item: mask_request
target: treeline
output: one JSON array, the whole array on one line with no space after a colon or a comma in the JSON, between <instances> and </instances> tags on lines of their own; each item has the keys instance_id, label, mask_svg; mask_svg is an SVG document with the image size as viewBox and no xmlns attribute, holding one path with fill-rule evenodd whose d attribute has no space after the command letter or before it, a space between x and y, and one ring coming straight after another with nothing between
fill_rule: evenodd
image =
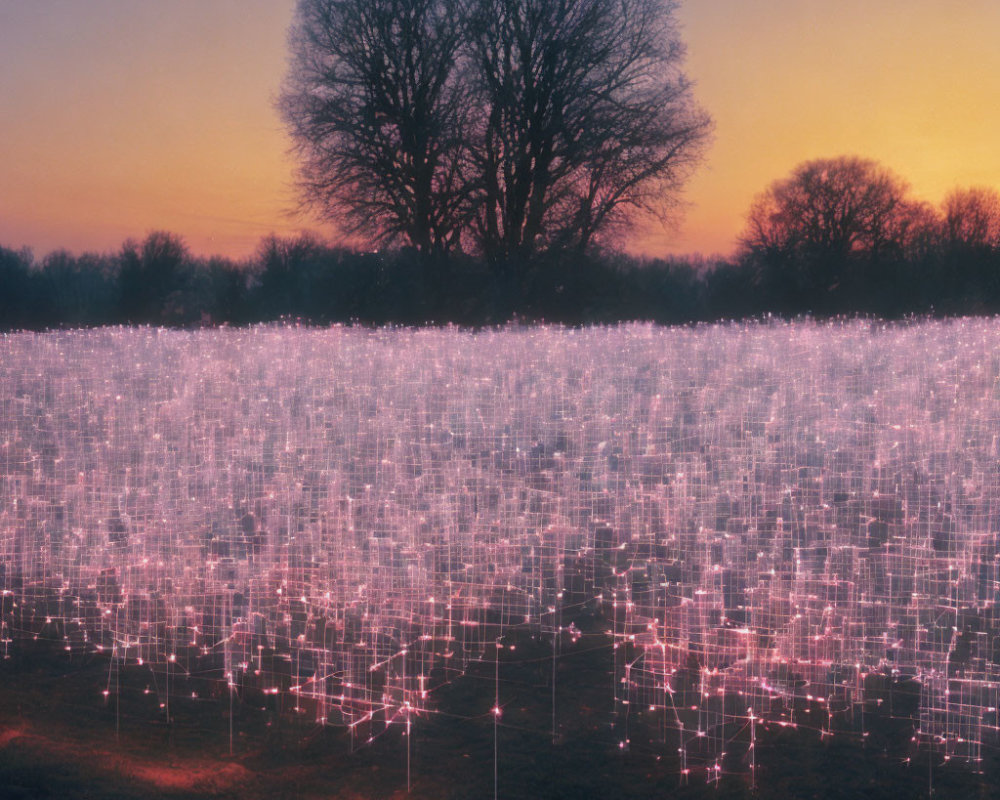
<instances>
[{"instance_id":1,"label":"treeline","mask_svg":"<svg viewBox=\"0 0 1000 800\"><path fill-rule=\"evenodd\" d=\"M874 315L890 319L912 314L951 315L1000 312L1000 245L985 243L972 244L943 234L909 252L860 250L842 255L834 267L823 257L744 249L730 259L643 259L614 252L560 256L550 253L516 269L499 268L482 258L455 254L431 270L415 251L360 252L326 244L314 238L265 238L254 256L244 261L193 256L177 235L155 231L140 242L128 241L116 253L75 255L61 250L36 260L30 251L0 247L0 327L6 330L59 328L116 324L146 324L189 327L292 319L315 323L492 325L515 319L576 324L644 320L670 324L777 315Z\"/></svg>"}]
</instances>

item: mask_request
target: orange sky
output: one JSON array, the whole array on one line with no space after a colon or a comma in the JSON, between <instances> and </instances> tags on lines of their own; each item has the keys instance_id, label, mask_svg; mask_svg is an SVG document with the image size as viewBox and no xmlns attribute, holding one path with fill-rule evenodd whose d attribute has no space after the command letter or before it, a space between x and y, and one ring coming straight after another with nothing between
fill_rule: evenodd
<instances>
[{"instance_id":1,"label":"orange sky","mask_svg":"<svg viewBox=\"0 0 1000 800\"><path fill-rule=\"evenodd\" d=\"M272 105L285 69L285 37L295 0L0 0L0 244L32 247L38 256L60 246L75 251L117 249L125 238L164 228L182 235L195 253L244 256L269 232L291 233L317 224L290 214L295 202L287 143ZM687 191L688 211L676 232L652 232L632 241L631 248L656 255L671 252L730 253L753 195L805 159L850 153L875 158L910 181L916 195L936 203L953 186L1000 184L1000 1L989 0L686 0L679 11L698 100L716 119L715 143Z\"/></svg>"}]
</instances>

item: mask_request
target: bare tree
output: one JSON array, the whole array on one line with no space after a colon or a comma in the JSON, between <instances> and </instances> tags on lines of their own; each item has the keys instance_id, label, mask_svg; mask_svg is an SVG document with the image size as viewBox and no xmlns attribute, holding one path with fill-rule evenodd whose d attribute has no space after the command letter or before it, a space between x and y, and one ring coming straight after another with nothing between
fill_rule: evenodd
<instances>
[{"instance_id":1,"label":"bare tree","mask_svg":"<svg viewBox=\"0 0 1000 800\"><path fill-rule=\"evenodd\" d=\"M119 272L120 308L123 318L131 322L158 322L169 321L173 311L172 304L183 281L185 268L190 260L190 254L184 240L177 235L164 231L153 231L140 243L130 239L124 243L118 256Z\"/></svg>"},{"instance_id":2,"label":"bare tree","mask_svg":"<svg viewBox=\"0 0 1000 800\"><path fill-rule=\"evenodd\" d=\"M711 119L694 104L690 84L680 70L684 51L673 21L674 3L663 0L471 0L468 21L471 71L477 112L473 151L482 182L474 235L481 248L496 259L524 256L549 245L585 248L597 237L629 222L637 208L663 215L701 155L711 130Z\"/></svg>"},{"instance_id":3,"label":"bare tree","mask_svg":"<svg viewBox=\"0 0 1000 800\"><path fill-rule=\"evenodd\" d=\"M872 160L854 157L811 160L796 167L789 177L776 181L753 201L741 241L744 248L752 253L777 257L794 257L842 262L857 254L878 257L902 254L908 233L921 215L907 195L909 187L902 179Z\"/></svg>"},{"instance_id":4,"label":"bare tree","mask_svg":"<svg viewBox=\"0 0 1000 800\"><path fill-rule=\"evenodd\" d=\"M984 187L975 187L967 189L956 189L947 196L942 205L944 220L944 235L947 245L954 250L987 250L991 248L1000 248L1000 193L996 189Z\"/></svg>"},{"instance_id":5,"label":"bare tree","mask_svg":"<svg viewBox=\"0 0 1000 800\"><path fill-rule=\"evenodd\" d=\"M407 243L428 254L448 252L466 242L498 261L525 256L552 245L583 248L632 220L636 209L665 215L704 148L712 123L693 103L691 87L681 71L683 52L673 20L675 4L669 0L300 0L290 39L294 60L279 104L301 162L300 179L304 200L323 215L374 242Z\"/></svg>"},{"instance_id":6,"label":"bare tree","mask_svg":"<svg viewBox=\"0 0 1000 800\"><path fill-rule=\"evenodd\" d=\"M810 309L822 313L840 310L873 282L886 287L893 283L898 265L905 259L921 258L933 249L940 221L929 205L910 199L906 182L875 161L851 156L812 160L796 167L788 177L774 182L753 201L741 240L744 261L754 271L756 283L784 309Z\"/></svg>"},{"instance_id":7,"label":"bare tree","mask_svg":"<svg viewBox=\"0 0 1000 800\"><path fill-rule=\"evenodd\" d=\"M462 120L467 104L455 67L461 40L457 0L299 0L296 19L289 36L293 62L278 104L299 156L302 195L308 205L352 234L361 235L373 243L402 243L412 245L425 255L447 252L457 244L468 212L463 165L466 158Z\"/></svg>"},{"instance_id":8,"label":"bare tree","mask_svg":"<svg viewBox=\"0 0 1000 800\"><path fill-rule=\"evenodd\" d=\"M892 242L896 253L901 252L903 258L912 262L924 259L935 250L939 241L942 222L940 214L932 205L923 201L908 199L899 207L895 216L888 241Z\"/></svg>"}]
</instances>

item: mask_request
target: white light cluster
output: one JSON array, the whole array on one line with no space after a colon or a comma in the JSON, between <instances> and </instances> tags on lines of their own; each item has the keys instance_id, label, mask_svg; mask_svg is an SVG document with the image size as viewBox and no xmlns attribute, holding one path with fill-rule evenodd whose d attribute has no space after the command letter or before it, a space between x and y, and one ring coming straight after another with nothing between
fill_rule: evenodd
<instances>
[{"instance_id":1,"label":"white light cluster","mask_svg":"<svg viewBox=\"0 0 1000 800\"><path fill-rule=\"evenodd\" d=\"M913 679L921 683L919 736L952 755L979 761L982 741L996 732L1000 662L1000 323L980 320L899 325L802 323L665 329L639 325L599 329L513 328L497 331L255 328L204 332L122 329L7 335L0 339L0 569L2 649L8 655L21 637L59 636L68 650L101 649L124 663L214 673L231 687L286 694L318 720L376 728L429 706L434 688L483 656L510 625L573 634L572 609L599 605L615 643L613 663L619 717L627 721L631 707L661 713L687 748L718 758L738 722L863 730L872 676Z\"/></svg>"}]
</instances>

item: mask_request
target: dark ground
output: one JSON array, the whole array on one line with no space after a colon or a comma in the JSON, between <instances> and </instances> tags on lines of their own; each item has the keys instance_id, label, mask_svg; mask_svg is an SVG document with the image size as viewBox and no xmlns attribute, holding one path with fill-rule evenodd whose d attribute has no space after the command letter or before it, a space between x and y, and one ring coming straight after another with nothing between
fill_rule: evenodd
<instances>
[{"instance_id":1,"label":"dark ground","mask_svg":"<svg viewBox=\"0 0 1000 800\"><path fill-rule=\"evenodd\" d=\"M316 726L277 709L237 703L233 720L235 755L229 755L229 700L202 683L180 681L171 700L172 721L167 725L148 670L131 665L121 673L119 714L102 693L109 685L109 660L95 656L66 657L35 644L0 664L0 798L315 798L490 798L494 795L493 661L474 664L467 674L439 689L431 703L435 711L415 720L411 742L411 790L407 793L407 747L400 726L394 726L352 754L348 734L341 728ZM597 633L564 645L557 676L557 742L551 738L550 645L524 635L514 652L506 648L500 661L502 720L498 735L498 796L504 798L859 798L927 798L928 760L916 752L912 766L905 766L911 721L872 717L868 738L837 735L824 741L809 731L774 728L758 730L756 788L747 774L746 733L735 731L726 772L718 786L705 785L704 770L695 769L688 786L680 786L675 738L662 741L657 714L633 712L629 730L632 746L627 753L618 748L622 728L613 721L609 644ZM993 748L987 746L984 774L976 774L965 765L932 763L934 798L1000 798L1000 763ZM194 690L207 699L180 699Z\"/></svg>"}]
</instances>

